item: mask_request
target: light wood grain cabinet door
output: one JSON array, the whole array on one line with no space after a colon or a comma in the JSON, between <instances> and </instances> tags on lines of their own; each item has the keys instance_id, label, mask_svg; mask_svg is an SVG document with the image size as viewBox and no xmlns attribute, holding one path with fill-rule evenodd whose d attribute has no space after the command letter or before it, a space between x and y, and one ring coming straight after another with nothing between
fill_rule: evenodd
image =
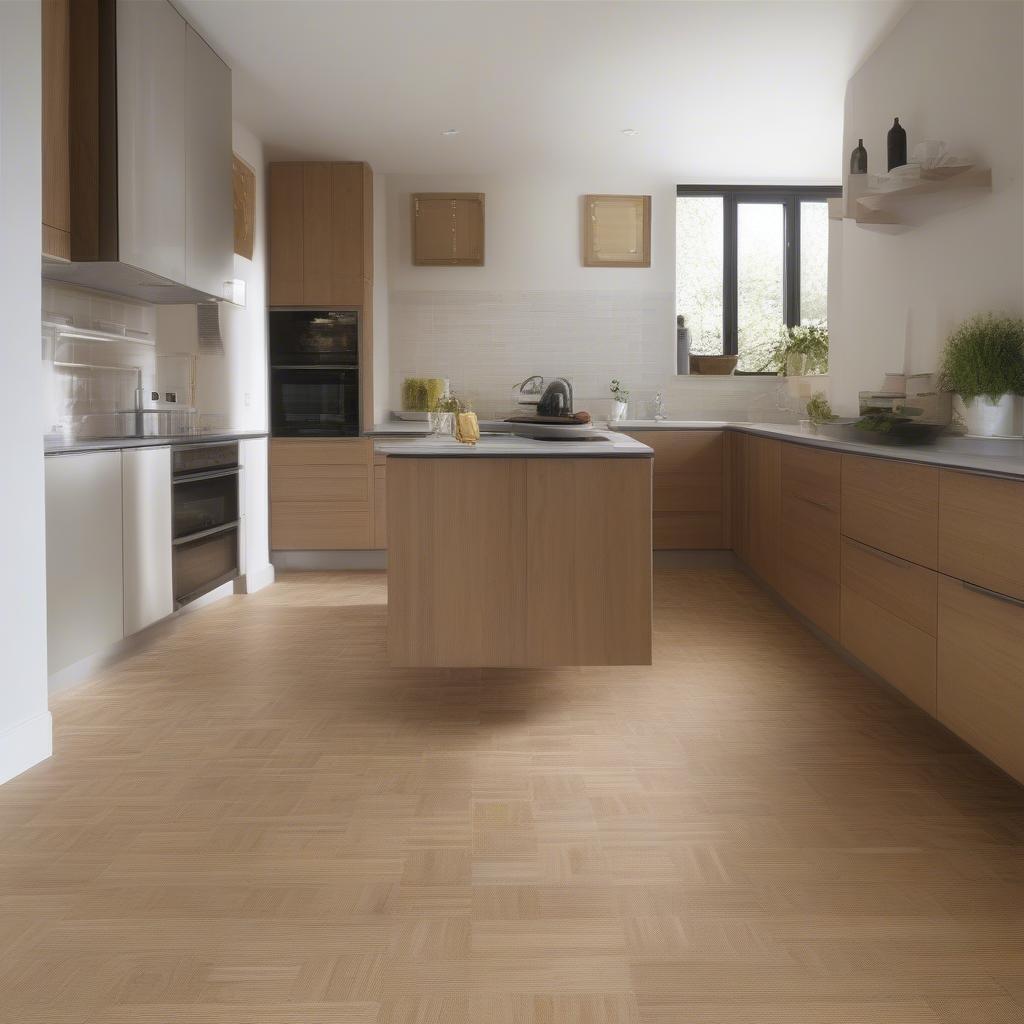
<instances>
[{"instance_id":1,"label":"light wood grain cabinet door","mask_svg":"<svg viewBox=\"0 0 1024 1024\"><path fill-rule=\"evenodd\" d=\"M274 306L302 306L304 299L304 169L302 164L279 163L270 165L268 190L269 198L269 305Z\"/></svg>"},{"instance_id":2,"label":"light wood grain cabinet door","mask_svg":"<svg viewBox=\"0 0 1024 1024\"><path fill-rule=\"evenodd\" d=\"M790 604L827 634L838 640L840 629L840 505L841 455L786 442L782 448L782 466L779 583L781 593Z\"/></svg>"},{"instance_id":3,"label":"light wood grain cabinet door","mask_svg":"<svg viewBox=\"0 0 1024 1024\"><path fill-rule=\"evenodd\" d=\"M935 468L894 460L843 454L842 473L842 533L870 546L932 569L937 568L939 471Z\"/></svg>"},{"instance_id":4,"label":"light wood grain cabinet door","mask_svg":"<svg viewBox=\"0 0 1024 1024\"><path fill-rule=\"evenodd\" d=\"M387 496L386 463L379 463L374 466L374 487L373 498L374 520L374 533L373 548L378 549L387 549Z\"/></svg>"},{"instance_id":5,"label":"light wood grain cabinet door","mask_svg":"<svg viewBox=\"0 0 1024 1024\"><path fill-rule=\"evenodd\" d=\"M71 202L69 118L70 80L70 0L43 0L41 7L42 52L42 251L44 255L65 260L71 257Z\"/></svg>"},{"instance_id":6,"label":"light wood grain cabinet door","mask_svg":"<svg viewBox=\"0 0 1024 1024\"><path fill-rule=\"evenodd\" d=\"M1024 482L987 477L944 469L940 475L939 568L945 574L974 583L990 590L1024 600Z\"/></svg>"},{"instance_id":7,"label":"light wood grain cabinet door","mask_svg":"<svg viewBox=\"0 0 1024 1024\"><path fill-rule=\"evenodd\" d=\"M938 719L1018 780L1024 782L1024 609L1022 603L945 576L940 576L938 594Z\"/></svg>"},{"instance_id":8,"label":"light wood grain cabinet door","mask_svg":"<svg viewBox=\"0 0 1024 1024\"><path fill-rule=\"evenodd\" d=\"M781 457L782 443L773 439L752 435L747 438L748 498L748 540L747 545L748 565L764 582L778 589L780 554L781 488Z\"/></svg>"},{"instance_id":9,"label":"light wood grain cabinet door","mask_svg":"<svg viewBox=\"0 0 1024 1024\"><path fill-rule=\"evenodd\" d=\"M411 196L412 238L412 261L415 266L479 266L484 264L484 195L475 193L418 193Z\"/></svg>"}]
</instances>

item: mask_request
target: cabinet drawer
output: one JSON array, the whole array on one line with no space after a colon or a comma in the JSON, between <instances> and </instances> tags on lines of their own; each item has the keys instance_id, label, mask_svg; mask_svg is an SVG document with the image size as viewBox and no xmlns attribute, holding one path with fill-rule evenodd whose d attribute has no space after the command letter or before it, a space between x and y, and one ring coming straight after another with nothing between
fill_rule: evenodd
<instances>
[{"instance_id":1,"label":"cabinet drawer","mask_svg":"<svg viewBox=\"0 0 1024 1024\"><path fill-rule=\"evenodd\" d=\"M844 535L931 569L937 568L938 528L938 495L939 471L933 468L878 458L844 455L842 465L842 531Z\"/></svg>"},{"instance_id":2,"label":"cabinet drawer","mask_svg":"<svg viewBox=\"0 0 1024 1024\"><path fill-rule=\"evenodd\" d=\"M272 471L285 466L338 465L360 465L368 466L373 456L373 444L371 440L353 439L294 440L276 439L271 441L270 456Z\"/></svg>"},{"instance_id":3,"label":"cabinet drawer","mask_svg":"<svg viewBox=\"0 0 1024 1024\"><path fill-rule=\"evenodd\" d=\"M662 474L655 469L653 479L653 507L654 511L675 512L720 512L722 505L722 476L710 477L703 474L678 473Z\"/></svg>"},{"instance_id":4,"label":"cabinet drawer","mask_svg":"<svg viewBox=\"0 0 1024 1024\"><path fill-rule=\"evenodd\" d=\"M780 560L779 581L780 591L789 603L830 636L838 639L840 631L840 531L839 508L841 463L840 456L786 443L782 453L782 514L780 530Z\"/></svg>"},{"instance_id":5,"label":"cabinet drawer","mask_svg":"<svg viewBox=\"0 0 1024 1024\"><path fill-rule=\"evenodd\" d=\"M719 431L696 430L690 431L660 430L631 432L631 436L654 449L654 475L685 472L695 477L700 476L719 481L723 472L723 458L724 446L723 433Z\"/></svg>"},{"instance_id":6,"label":"cabinet drawer","mask_svg":"<svg viewBox=\"0 0 1024 1024\"><path fill-rule=\"evenodd\" d=\"M276 466L271 481L271 502L333 501L367 507L369 502L370 477L368 467L364 465L320 465L292 466Z\"/></svg>"},{"instance_id":7,"label":"cabinet drawer","mask_svg":"<svg viewBox=\"0 0 1024 1024\"><path fill-rule=\"evenodd\" d=\"M366 549L370 547L371 527L369 507L355 509L343 502L307 502L273 501L271 505L271 547L276 550L297 550Z\"/></svg>"},{"instance_id":8,"label":"cabinet drawer","mask_svg":"<svg viewBox=\"0 0 1024 1024\"><path fill-rule=\"evenodd\" d=\"M932 715L936 714L936 641L934 636L916 627L847 586L842 586L841 643L847 650L920 707Z\"/></svg>"},{"instance_id":9,"label":"cabinet drawer","mask_svg":"<svg viewBox=\"0 0 1024 1024\"><path fill-rule=\"evenodd\" d=\"M981 593L958 580L939 577L938 716L943 723L1018 780L1024 782L1024 651L1024 606L990 593Z\"/></svg>"},{"instance_id":10,"label":"cabinet drawer","mask_svg":"<svg viewBox=\"0 0 1024 1024\"><path fill-rule=\"evenodd\" d=\"M937 574L913 563L844 537L842 553L842 578L844 588L875 604L930 636L936 636L937 596Z\"/></svg>"},{"instance_id":11,"label":"cabinet drawer","mask_svg":"<svg viewBox=\"0 0 1024 1024\"><path fill-rule=\"evenodd\" d=\"M996 592L1024 599L1024 483L953 471L942 470L940 479L939 568L944 574L969 581Z\"/></svg>"}]
</instances>

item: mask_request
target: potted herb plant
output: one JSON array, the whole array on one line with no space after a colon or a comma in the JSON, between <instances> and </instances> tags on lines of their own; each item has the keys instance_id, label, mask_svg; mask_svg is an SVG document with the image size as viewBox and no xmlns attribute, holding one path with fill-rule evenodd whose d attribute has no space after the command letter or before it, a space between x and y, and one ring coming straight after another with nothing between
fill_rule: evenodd
<instances>
[{"instance_id":1,"label":"potted herb plant","mask_svg":"<svg viewBox=\"0 0 1024 1024\"><path fill-rule=\"evenodd\" d=\"M823 374L827 372L828 364L829 339L827 327L824 321L812 321L807 323L783 329L775 355L775 363L783 376L799 376Z\"/></svg>"},{"instance_id":2,"label":"potted herb plant","mask_svg":"<svg viewBox=\"0 0 1024 1024\"><path fill-rule=\"evenodd\" d=\"M946 344L940 376L940 387L959 396L963 404L967 433L980 436L1019 436L1021 432L1021 397L1024 393L1024 319L983 314L970 318L953 332Z\"/></svg>"},{"instance_id":3,"label":"potted herb plant","mask_svg":"<svg viewBox=\"0 0 1024 1024\"><path fill-rule=\"evenodd\" d=\"M430 424L432 433L438 435L452 435L454 432L455 418L458 413L467 411L465 404L454 395L446 394L436 400L430 412Z\"/></svg>"},{"instance_id":4,"label":"potted herb plant","mask_svg":"<svg viewBox=\"0 0 1024 1024\"><path fill-rule=\"evenodd\" d=\"M624 388L619 380L613 379L610 383L610 390L612 397L612 408L609 417L609 422L617 422L625 418L628 406L630 394L628 390Z\"/></svg>"}]
</instances>

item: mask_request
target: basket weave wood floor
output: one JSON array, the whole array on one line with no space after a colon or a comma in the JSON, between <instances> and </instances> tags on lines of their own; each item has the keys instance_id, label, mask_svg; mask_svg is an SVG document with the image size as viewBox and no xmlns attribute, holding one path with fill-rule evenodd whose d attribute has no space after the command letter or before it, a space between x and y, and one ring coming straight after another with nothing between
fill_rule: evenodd
<instances>
[{"instance_id":1,"label":"basket weave wood floor","mask_svg":"<svg viewBox=\"0 0 1024 1024\"><path fill-rule=\"evenodd\" d=\"M920 714L838 660L738 572L704 569L660 571L656 576L655 668L494 672L389 670L384 659L385 588L380 574L293 575L256 596L229 599L177 621L150 648L54 703L56 757L0 789L0 1021L54 1024L738 1024L985 1024L1024 1020L1024 792Z\"/></svg>"}]
</instances>

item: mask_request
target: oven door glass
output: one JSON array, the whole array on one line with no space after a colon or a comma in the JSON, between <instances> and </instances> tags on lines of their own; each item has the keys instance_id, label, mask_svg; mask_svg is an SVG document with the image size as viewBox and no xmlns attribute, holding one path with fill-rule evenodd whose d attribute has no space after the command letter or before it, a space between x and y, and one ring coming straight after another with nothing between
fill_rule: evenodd
<instances>
[{"instance_id":1,"label":"oven door glass","mask_svg":"<svg viewBox=\"0 0 1024 1024\"><path fill-rule=\"evenodd\" d=\"M238 521L238 469L196 475L193 479L178 479L174 481L174 499L173 506L174 536L176 540Z\"/></svg>"},{"instance_id":2,"label":"oven door glass","mask_svg":"<svg viewBox=\"0 0 1024 1024\"><path fill-rule=\"evenodd\" d=\"M359 436L359 403L358 370L286 369L274 368L271 377L271 424L273 436L281 437Z\"/></svg>"},{"instance_id":3,"label":"oven door glass","mask_svg":"<svg viewBox=\"0 0 1024 1024\"><path fill-rule=\"evenodd\" d=\"M359 357L358 342L358 312L352 311L270 310L269 315L269 331L270 365L275 366L358 366Z\"/></svg>"}]
</instances>

